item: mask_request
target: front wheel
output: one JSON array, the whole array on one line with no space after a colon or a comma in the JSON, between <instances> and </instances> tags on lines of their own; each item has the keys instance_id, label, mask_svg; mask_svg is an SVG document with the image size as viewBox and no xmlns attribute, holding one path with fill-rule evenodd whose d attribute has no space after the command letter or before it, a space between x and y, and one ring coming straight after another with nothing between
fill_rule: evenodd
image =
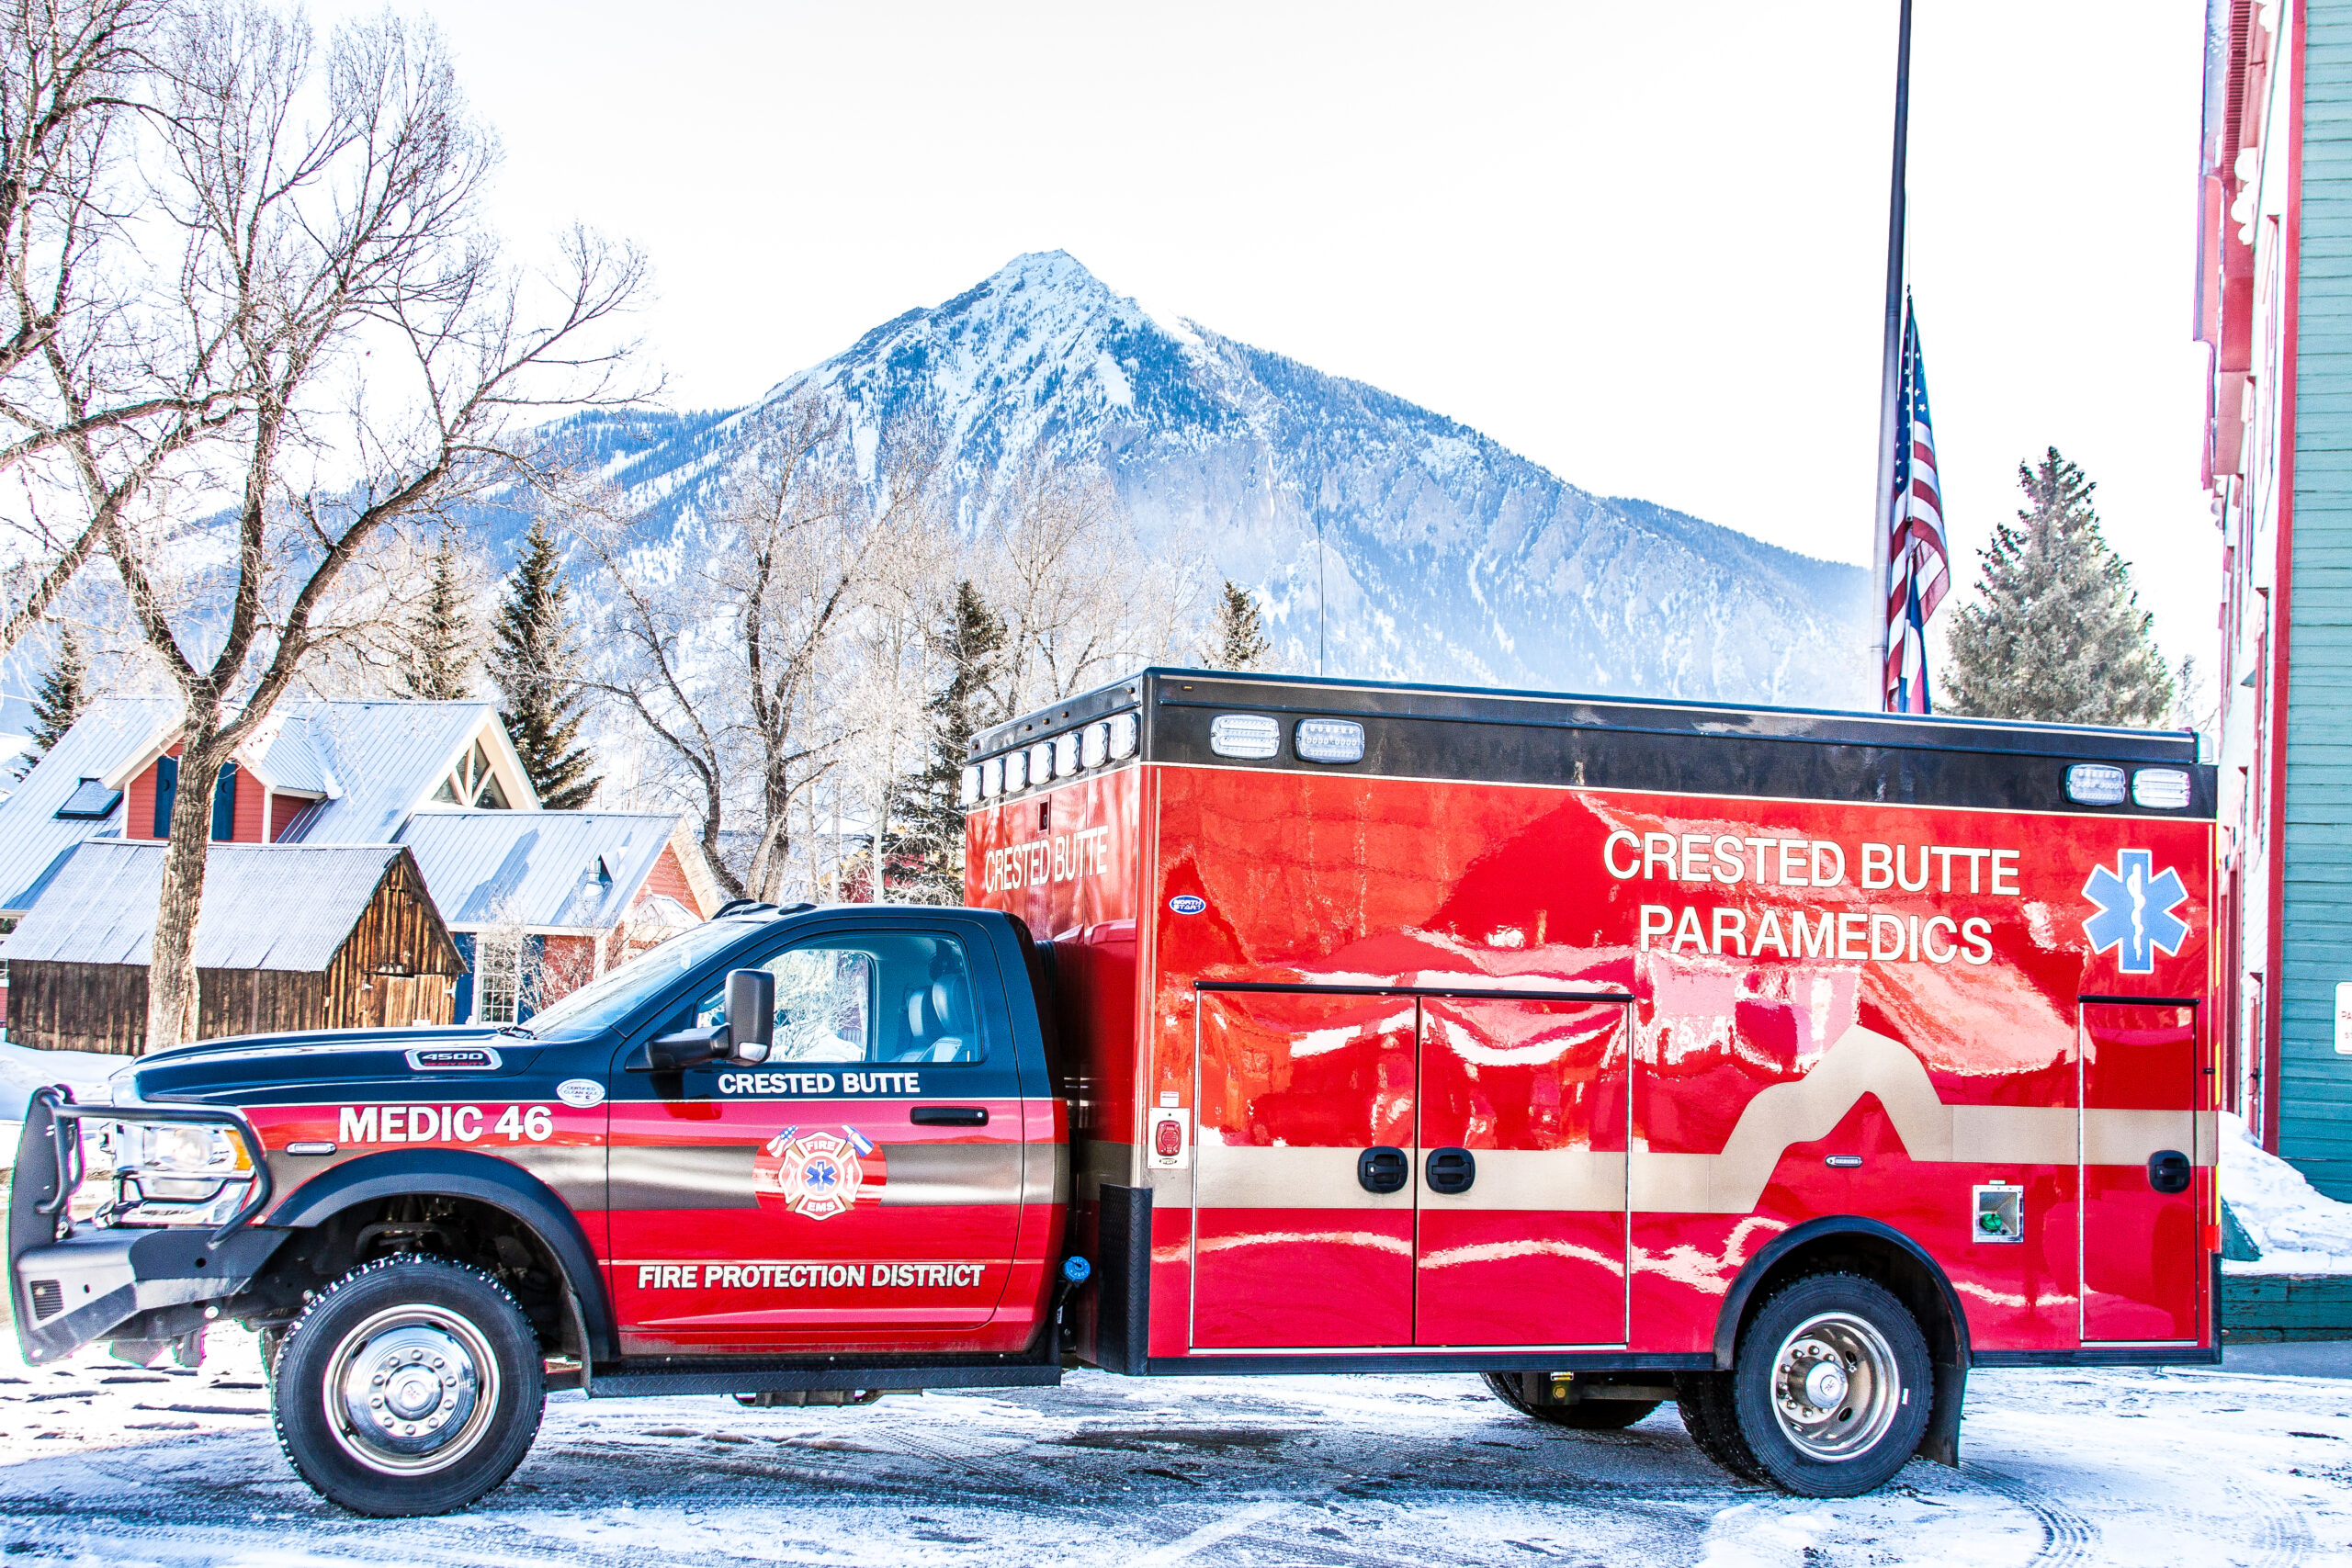
<instances>
[{"instance_id":1,"label":"front wheel","mask_svg":"<svg viewBox=\"0 0 2352 1568\"><path fill-rule=\"evenodd\" d=\"M280 1445L298 1472L322 1496L358 1514L381 1517L434 1515L464 1507L503 1482L526 1455L536 1435L544 1401L542 1352L530 1325L513 1297L486 1273L443 1259L403 1254L356 1268L320 1293L290 1327L277 1357L271 1397Z\"/></svg>"},{"instance_id":2,"label":"front wheel","mask_svg":"<svg viewBox=\"0 0 2352 1568\"><path fill-rule=\"evenodd\" d=\"M1848 1274L1818 1274L1797 1279L1768 1300L1743 1330L1729 1382L1728 1418L1715 1433L1758 1477L1795 1494L1821 1497L1853 1496L1871 1490L1893 1477L1917 1450L1932 1410L1931 1371L1925 1337L1910 1314L1889 1291L1872 1281Z\"/></svg>"}]
</instances>

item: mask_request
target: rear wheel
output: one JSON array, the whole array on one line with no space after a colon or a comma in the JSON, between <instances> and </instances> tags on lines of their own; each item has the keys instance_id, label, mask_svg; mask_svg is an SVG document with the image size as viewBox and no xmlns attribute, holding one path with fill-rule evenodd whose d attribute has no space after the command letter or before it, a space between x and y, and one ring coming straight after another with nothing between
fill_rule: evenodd
<instances>
[{"instance_id":1,"label":"rear wheel","mask_svg":"<svg viewBox=\"0 0 2352 1568\"><path fill-rule=\"evenodd\" d=\"M1492 1394L1521 1414L1544 1422L1578 1430L1615 1430L1632 1427L1658 1408L1658 1401L1605 1399L1581 1399L1566 1404L1544 1404L1526 1396L1520 1373L1487 1373L1482 1375Z\"/></svg>"},{"instance_id":2,"label":"rear wheel","mask_svg":"<svg viewBox=\"0 0 2352 1568\"><path fill-rule=\"evenodd\" d=\"M436 1258L404 1254L356 1268L318 1295L291 1326L277 1355L271 1397L281 1447L304 1480L331 1501L357 1513L379 1517L431 1515L464 1507L504 1481L527 1452L538 1427L544 1397L541 1350L528 1321L507 1291L481 1270Z\"/></svg>"},{"instance_id":3,"label":"rear wheel","mask_svg":"<svg viewBox=\"0 0 2352 1568\"><path fill-rule=\"evenodd\" d=\"M1742 1332L1735 1370L1702 1399L1703 1417L1734 1469L1798 1495L1824 1497L1858 1495L1891 1479L1917 1450L1930 1416L1933 1392L1927 1342L1917 1323L1894 1295L1872 1281L1844 1273L1803 1276L1779 1291L1759 1308Z\"/></svg>"}]
</instances>

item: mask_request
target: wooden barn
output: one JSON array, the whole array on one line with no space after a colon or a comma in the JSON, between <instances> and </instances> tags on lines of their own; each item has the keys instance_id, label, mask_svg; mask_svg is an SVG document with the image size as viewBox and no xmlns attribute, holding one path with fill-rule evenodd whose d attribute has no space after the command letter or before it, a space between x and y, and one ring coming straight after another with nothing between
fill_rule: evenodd
<instances>
[{"instance_id":1,"label":"wooden barn","mask_svg":"<svg viewBox=\"0 0 2352 1568\"><path fill-rule=\"evenodd\" d=\"M401 845L255 845L211 844L197 942L199 1038L281 1031L448 1024L465 964L435 909L411 851ZM6 1038L22 1045L133 1055L143 1049L153 928L165 849L162 843L95 840L78 845L0 951L7 967Z\"/></svg>"}]
</instances>

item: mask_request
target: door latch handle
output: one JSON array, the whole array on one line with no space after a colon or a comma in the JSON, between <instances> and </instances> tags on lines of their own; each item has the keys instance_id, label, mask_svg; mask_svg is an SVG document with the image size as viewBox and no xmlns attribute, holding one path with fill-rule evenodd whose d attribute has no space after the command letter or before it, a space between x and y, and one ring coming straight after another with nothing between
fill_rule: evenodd
<instances>
[{"instance_id":1,"label":"door latch handle","mask_svg":"<svg viewBox=\"0 0 2352 1568\"><path fill-rule=\"evenodd\" d=\"M1456 1195L1469 1190L1476 1179L1476 1159L1469 1149L1456 1146L1432 1150L1427 1157L1425 1170L1427 1184L1433 1192L1445 1195Z\"/></svg>"},{"instance_id":2,"label":"door latch handle","mask_svg":"<svg viewBox=\"0 0 2352 1568\"><path fill-rule=\"evenodd\" d=\"M917 1125L983 1126L989 1122L989 1111L983 1106L915 1106L910 1111L910 1122Z\"/></svg>"},{"instance_id":3,"label":"door latch handle","mask_svg":"<svg viewBox=\"0 0 2352 1568\"><path fill-rule=\"evenodd\" d=\"M1360 1153L1357 1174L1360 1186L1368 1192L1383 1195L1395 1193L1405 1187L1410 1177L1410 1162L1402 1149L1391 1146L1374 1146Z\"/></svg>"},{"instance_id":4,"label":"door latch handle","mask_svg":"<svg viewBox=\"0 0 2352 1568\"><path fill-rule=\"evenodd\" d=\"M2152 1156L2148 1163L2148 1179L2152 1190L2162 1194L2177 1194L2187 1190L2190 1184L2193 1167L2188 1156L2176 1150L2162 1150Z\"/></svg>"}]
</instances>

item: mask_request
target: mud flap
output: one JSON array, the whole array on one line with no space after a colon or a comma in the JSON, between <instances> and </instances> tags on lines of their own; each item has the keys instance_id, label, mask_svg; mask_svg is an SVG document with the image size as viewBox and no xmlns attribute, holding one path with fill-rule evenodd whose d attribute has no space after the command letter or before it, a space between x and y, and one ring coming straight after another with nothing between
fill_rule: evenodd
<instances>
[{"instance_id":1,"label":"mud flap","mask_svg":"<svg viewBox=\"0 0 2352 1568\"><path fill-rule=\"evenodd\" d=\"M1918 1456L1956 1469L1960 1463L1960 1438L1968 1369L1959 1362L1939 1360L1933 1362L1933 1409L1917 1452Z\"/></svg>"}]
</instances>

